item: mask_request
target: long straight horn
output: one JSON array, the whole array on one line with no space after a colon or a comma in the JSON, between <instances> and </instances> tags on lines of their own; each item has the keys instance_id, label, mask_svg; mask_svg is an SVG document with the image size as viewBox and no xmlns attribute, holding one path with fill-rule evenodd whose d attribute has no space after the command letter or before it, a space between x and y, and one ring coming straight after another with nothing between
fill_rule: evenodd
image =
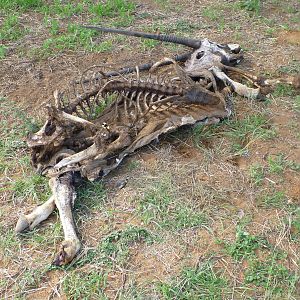
<instances>
[{"instance_id":1,"label":"long straight horn","mask_svg":"<svg viewBox=\"0 0 300 300\"><path fill-rule=\"evenodd\" d=\"M172 43L185 45L186 46L197 49L201 46L201 41L199 40L178 37L170 35L153 34L140 32L126 30L101 27L97 26L87 25L82 27L86 28L93 29L104 32L116 33L124 35L139 37L157 40L159 41Z\"/></svg>"}]
</instances>

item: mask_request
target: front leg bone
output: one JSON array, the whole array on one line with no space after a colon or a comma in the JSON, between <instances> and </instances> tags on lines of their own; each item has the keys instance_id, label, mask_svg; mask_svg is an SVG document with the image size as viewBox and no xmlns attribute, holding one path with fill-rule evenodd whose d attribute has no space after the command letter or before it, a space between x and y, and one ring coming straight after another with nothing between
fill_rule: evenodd
<instances>
[{"instance_id":1,"label":"front leg bone","mask_svg":"<svg viewBox=\"0 0 300 300\"><path fill-rule=\"evenodd\" d=\"M55 199L55 203L58 209L64 233L65 240L61 244L59 252L53 262L53 264L57 266L61 266L71 262L80 249L81 248L81 244L77 235L75 227L75 223L73 217L72 210L76 196L75 190L73 184L72 172L68 172L56 178L50 179L49 183L51 187Z\"/></svg>"},{"instance_id":2,"label":"front leg bone","mask_svg":"<svg viewBox=\"0 0 300 300\"><path fill-rule=\"evenodd\" d=\"M35 227L40 223L48 218L55 208L55 205L54 196L51 196L47 201L33 210L31 214L25 215L21 215L16 225L15 230L16 233L20 233L27 229L31 230Z\"/></svg>"}]
</instances>

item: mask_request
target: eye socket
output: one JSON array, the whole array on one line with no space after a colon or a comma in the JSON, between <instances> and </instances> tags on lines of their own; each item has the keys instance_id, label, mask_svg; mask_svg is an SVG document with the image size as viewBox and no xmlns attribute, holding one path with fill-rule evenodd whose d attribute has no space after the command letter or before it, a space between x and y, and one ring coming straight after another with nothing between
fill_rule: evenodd
<instances>
[{"instance_id":1,"label":"eye socket","mask_svg":"<svg viewBox=\"0 0 300 300\"><path fill-rule=\"evenodd\" d=\"M196 55L196 59L201 59L203 57L204 53L204 51L200 51L202 52L198 52Z\"/></svg>"},{"instance_id":2,"label":"eye socket","mask_svg":"<svg viewBox=\"0 0 300 300\"><path fill-rule=\"evenodd\" d=\"M56 130L56 126L50 121L49 120L45 128L45 135L47 136L51 136L54 132Z\"/></svg>"}]
</instances>

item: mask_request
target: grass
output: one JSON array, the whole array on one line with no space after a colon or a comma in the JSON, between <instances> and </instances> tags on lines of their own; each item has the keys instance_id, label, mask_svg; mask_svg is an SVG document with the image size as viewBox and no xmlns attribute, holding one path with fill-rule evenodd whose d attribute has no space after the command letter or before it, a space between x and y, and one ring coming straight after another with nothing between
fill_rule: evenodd
<instances>
[{"instance_id":1,"label":"grass","mask_svg":"<svg viewBox=\"0 0 300 300\"><path fill-rule=\"evenodd\" d=\"M92 264L99 267L103 268L104 266L108 269L113 269L116 267L124 267L128 261L130 257L132 248L134 248L141 244L151 245L154 241L154 236L146 229L141 227L128 225L121 230L113 231L103 238L95 248L89 249L84 257L78 260L73 264L71 266L76 268L83 266L87 264ZM66 266L66 269L70 269L70 266Z\"/></svg>"},{"instance_id":2,"label":"grass","mask_svg":"<svg viewBox=\"0 0 300 300\"><path fill-rule=\"evenodd\" d=\"M134 12L135 8L135 4L132 2L124 0L109 0L105 2L107 3L101 4L103 3L96 4L89 7L89 11L94 14L102 17L104 16L109 17L113 17L118 16L122 18L130 18L130 15Z\"/></svg>"},{"instance_id":3,"label":"grass","mask_svg":"<svg viewBox=\"0 0 300 300\"><path fill-rule=\"evenodd\" d=\"M291 86L287 84L278 84L275 89L273 93L273 96L276 97L281 97L294 96L295 94L295 89Z\"/></svg>"},{"instance_id":4,"label":"grass","mask_svg":"<svg viewBox=\"0 0 300 300\"><path fill-rule=\"evenodd\" d=\"M282 208L286 206L287 202L285 194L283 191L273 191L275 192L270 192L261 196L258 200L258 204L260 207L269 208Z\"/></svg>"},{"instance_id":5,"label":"grass","mask_svg":"<svg viewBox=\"0 0 300 300\"><path fill-rule=\"evenodd\" d=\"M299 278L299 274L293 274L283 265L276 259L276 256L270 256L264 261L254 260L250 262L250 268L246 271L245 276L245 284L253 284L254 286L263 288L265 292L265 299L275 299L275 297L280 296L282 297L287 295L291 296L296 287L296 283L298 282Z\"/></svg>"},{"instance_id":6,"label":"grass","mask_svg":"<svg viewBox=\"0 0 300 300\"><path fill-rule=\"evenodd\" d=\"M113 46L112 41L104 41L100 43L92 42L93 37L97 36L96 32L73 24L68 26L66 34L59 34L59 25L56 23L52 23L50 28L50 32L53 32L53 37L45 40L41 48L35 48L32 54L37 55L42 57L46 57L60 51L73 50L73 51L79 48L89 51L105 52L111 50Z\"/></svg>"},{"instance_id":7,"label":"grass","mask_svg":"<svg viewBox=\"0 0 300 300\"><path fill-rule=\"evenodd\" d=\"M169 300L174 299L183 300L204 299L211 300L224 299L224 297L228 291L228 287L227 280L218 272L214 270L212 263L208 261L202 264L197 268L187 268L182 271L181 275L170 283L161 283L158 287L159 292L161 293L162 299Z\"/></svg>"},{"instance_id":8,"label":"grass","mask_svg":"<svg viewBox=\"0 0 300 300\"><path fill-rule=\"evenodd\" d=\"M43 39L42 43L29 48L24 48L20 49L16 46L22 54L31 57L38 57L42 59L52 56L59 51L63 52L80 48L82 50L92 52L104 52L112 50L113 44L111 40L107 40L99 42L98 39L99 34L95 31L84 29L79 26L83 23L72 19L78 17L90 21L87 23L97 24L102 23L106 19L113 19L112 26L129 26L134 19L133 13L136 6L133 2L124 0L109 0L104 3L94 3L88 0L83 1L79 3L75 3L72 1L65 1L63 4L60 0L55 0L48 4L43 1L34 0L16 1L4 1L1 2L0 7L6 16L0 29L0 39L6 43L19 40L26 36L29 32L24 25L24 20L20 21L20 16L28 10L33 10L44 19L49 31L48 37ZM5 57L6 49L6 45L1 45L0 52L0 59ZM16 14L11 14L12 11L18 11L20 15Z\"/></svg>"},{"instance_id":9,"label":"grass","mask_svg":"<svg viewBox=\"0 0 300 300\"><path fill-rule=\"evenodd\" d=\"M5 58L7 51L7 47L6 47L2 45L0 45L0 59L1 59Z\"/></svg>"},{"instance_id":10,"label":"grass","mask_svg":"<svg viewBox=\"0 0 300 300\"><path fill-rule=\"evenodd\" d=\"M263 166L260 166L262 165L256 163L250 166L250 175L251 181L252 181L254 185L261 185L265 177L265 174Z\"/></svg>"},{"instance_id":11,"label":"grass","mask_svg":"<svg viewBox=\"0 0 300 300\"><path fill-rule=\"evenodd\" d=\"M297 95L295 98L293 105L293 109L297 112L300 112L300 95Z\"/></svg>"},{"instance_id":12,"label":"grass","mask_svg":"<svg viewBox=\"0 0 300 300\"><path fill-rule=\"evenodd\" d=\"M203 9L203 16L207 17L208 18L212 21L215 21L219 19L221 14L219 10L215 7L207 7Z\"/></svg>"},{"instance_id":13,"label":"grass","mask_svg":"<svg viewBox=\"0 0 300 300\"><path fill-rule=\"evenodd\" d=\"M4 20L0 28L0 40L5 41L15 41L21 38L26 32L22 26L19 20L19 16L17 14L13 14L8 16L4 19Z\"/></svg>"},{"instance_id":14,"label":"grass","mask_svg":"<svg viewBox=\"0 0 300 300\"><path fill-rule=\"evenodd\" d=\"M151 243L153 242L153 238L148 230L143 228L139 228L134 226L129 226L123 230L114 232L110 234L105 238L103 240L99 245L99 250L101 254L101 259L104 263L109 265L114 263L121 264L125 264L128 258L130 250L130 247L142 242Z\"/></svg>"},{"instance_id":15,"label":"grass","mask_svg":"<svg viewBox=\"0 0 300 300\"><path fill-rule=\"evenodd\" d=\"M261 1L259 0L241 0L240 2L240 6L241 8L253 13L256 13L254 14L258 15L261 9Z\"/></svg>"},{"instance_id":16,"label":"grass","mask_svg":"<svg viewBox=\"0 0 300 300\"><path fill-rule=\"evenodd\" d=\"M292 212L290 219L291 232L290 232L292 240L294 240L299 241L300 237L300 211L298 207L297 209Z\"/></svg>"},{"instance_id":17,"label":"grass","mask_svg":"<svg viewBox=\"0 0 300 300\"><path fill-rule=\"evenodd\" d=\"M261 247L266 245L266 241L265 241L261 238L250 234L242 228L238 226L236 234L236 240L232 243L225 242L224 245L226 251L233 259L237 261L241 261L246 258L256 257L254 256L256 255L255 251Z\"/></svg>"},{"instance_id":18,"label":"grass","mask_svg":"<svg viewBox=\"0 0 300 300\"><path fill-rule=\"evenodd\" d=\"M0 249L6 258L7 258L13 255L12 254L11 249L13 249L17 248L19 243L13 230L6 230L8 229L3 226L5 225L0 224L0 232L1 236L0 243Z\"/></svg>"},{"instance_id":19,"label":"grass","mask_svg":"<svg viewBox=\"0 0 300 300\"><path fill-rule=\"evenodd\" d=\"M284 74L285 73L289 74L294 75L298 74L300 71L300 62L296 60L291 60L287 65L281 66L279 68L279 72Z\"/></svg>"},{"instance_id":20,"label":"grass","mask_svg":"<svg viewBox=\"0 0 300 300\"><path fill-rule=\"evenodd\" d=\"M77 201L75 205L75 209L79 211L86 210L88 211L96 209L102 208L105 203L106 197L106 191L101 181L97 181L93 182L85 182L81 183L80 187L76 189L78 199L81 201Z\"/></svg>"},{"instance_id":21,"label":"grass","mask_svg":"<svg viewBox=\"0 0 300 300\"><path fill-rule=\"evenodd\" d=\"M14 199L19 203L24 201L25 200L30 198L36 202L38 202L42 203L48 199L51 193L48 185L48 181L46 178L36 174L32 174L31 176L26 176L22 178L19 178L15 180L11 187L13 194Z\"/></svg>"},{"instance_id":22,"label":"grass","mask_svg":"<svg viewBox=\"0 0 300 300\"><path fill-rule=\"evenodd\" d=\"M292 160L288 160L286 156L285 158L285 155L281 153L278 154L273 156L268 156L267 160L268 164L268 171L271 173L277 174L281 174L288 168L294 171L300 171L300 164L297 162Z\"/></svg>"},{"instance_id":23,"label":"grass","mask_svg":"<svg viewBox=\"0 0 300 300\"><path fill-rule=\"evenodd\" d=\"M23 11L24 10L35 9L39 7L43 4L43 1L41 0L1 0L0 5L0 9L5 11L10 10L19 10Z\"/></svg>"},{"instance_id":24,"label":"grass","mask_svg":"<svg viewBox=\"0 0 300 300\"><path fill-rule=\"evenodd\" d=\"M145 224L152 224L159 228L171 230L175 230L175 231L187 228L200 227L207 224L207 218L203 212L195 207L190 206L188 203L181 203L175 195L170 178L165 178L160 182L159 182L147 191L146 190L145 195L139 202L139 213L142 219Z\"/></svg>"},{"instance_id":25,"label":"grass","mask_svg":"<svg viewBox=\"0 0 300 300\"><path fill-rule=\"evenodd\" d=\"M256 163L250 166L249 172L250 178L252 183L257 186L261 186L266 176L274 176L274 175L278 177L284 173L287 169L297 172L300 170L300 165L298 162L291 160L287 159L287 157L282 153L278 153L280 154L270 155L266 158L267 164L264 166L258 163Z\"/></svg>"},{"instance_id":26,"label":"grass","mask_svg":"<svg viewBox=\"0 0 300 300\"><path fill-rule=\"evenodd\" d=\"M2 129L0 133L0 169L4 174L10 170L14 170L16 166L19 166L21 170L28 168L29 164L26 156L19 154L25 151L25 145L24 138L27 133L35 131L37 127L37 125L34 120L28 118L24 111L13 102L5 98L0 98L0 110L2 117L0 120L0 125ZM21 157L18 159L19 155ZM1 192L1 186L0 189Z\"/></svg>"},{"instance_id":27,"label":"grass","mask_svg":"<svg viewBox=\"0 0 300 300\"><path fill-rule=\"evenodd\" d=\"M50 15L50 16L54 15L65 18L70 17L74 15L78 15L84 11L84 4L85 6L87 1L83 1L82 3L75 3L71 1L66 1L63 5L60 0L56 0L50 5L43 5L37 10L42 13L46 16Z\"/></svg>"},{"instance_id":28,"label":"grass","mask_svg":"<svg viewBox=\"0 0 300 300\"><path fill-rule=\"evenodd\" d=\"M285 168L286 163L284 162L286 161L283 155L281 154L279 154L274 157L270 156L268 158L268 164L269 172L279 174L283 172Z\"/></svg>"},{"instance_id":29,"label":"grass","mask_svg":"<svg viewBox=\"0 0 300 300\"><path fill-rule=\"evenodd\" d=\"M192 129L194 143L199 146L203 145L202 141L214 139L218 137L228 137L232 148L231 151L234 155L240 155L238 156L248 155L249 147L253 143L258 140L265 140L272 139L276 137L276 132L269 119L264 114L261 113L249 115L239 120L233 120L229 119L220 124L209 126L197 125Z\"/></svg>"},{"instance_id":30,"label":"grass","mask_svg":"<svg viewBox=\"0 0 300 300\"><path fill-rule=\"evenodd\" d=\"M241 120L231 121L227 121L228 130L225 134L233 140L232 151L237 155L243 155L247 154L249 145L258 139L271 139L276 136L276 132L273 128L270 122L264 115L258 114L257 115L253 114L253 115L248 116Z\"/></svg>"},{"instance_id":31,"label":"grass","mask_svg":"<svg viewBox=\"0 0 300 300\"><path fill-rule=\"evenodd\" d=\"M105 295L104 290L106 286L106 279L107 275L100 270L91 270L83 273L81 272L71 272L64 278L62 286L63 290L65 294L68 299L78 300L84 299L88 300L89 299L97 299L101 300L108 299Z\"/></svg>"}]
</instances>

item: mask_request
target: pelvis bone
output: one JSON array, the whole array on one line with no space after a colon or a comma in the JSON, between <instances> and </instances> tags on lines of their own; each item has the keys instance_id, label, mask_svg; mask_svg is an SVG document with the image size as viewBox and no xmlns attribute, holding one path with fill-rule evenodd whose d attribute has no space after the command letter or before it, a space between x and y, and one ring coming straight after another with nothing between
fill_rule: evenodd
<instances>
[{"instance_id":1,"label":"pelvis bone","mask_svg":"<svg viewBox=\"0 0 300 300\"><path fill-rule=\"evenodd\" d=\"M20 217L15 229L17 233L33 228L48 217L54 209L58 208L65 238L53 263L58 266L70 263L82 246L76 232L72 211L76 195L73 181L74 173L90 180L96 180L106 175L120 164L125 157L159 137L184 125L192 125L196 123L214 124L230 116L232 107L231 94L235 92L243 96L258 99L263 98L261 85L267 84L257 77L234 67L242 58L240 46L233 44L221 45L205 40L198 41L182 38L145 34L105 28L94 28L99 30L158 39L164 41L182 43L196 50L190 55L182 55L174 59L186 62L182 68L172 59L164 59L160 62L147 64L136 68L124 68L118 71L105 72L98 68L90 68L79 81L75 81L68 90L54 93L55 104L47 104L47 120L42 128L36 133L29 136L27 142L31 152L32 164L39 173L49 178L49 182L53 195L45 203L38 207L31 213ZM248 87L234 80L230 76L247 80L252 86ZM173 72L165 71L161 67L168 64L173 64ZM150 73L139 73L151 68ZM128 74L135 70L136 74Z\"/></svg>"}]
</instances>

